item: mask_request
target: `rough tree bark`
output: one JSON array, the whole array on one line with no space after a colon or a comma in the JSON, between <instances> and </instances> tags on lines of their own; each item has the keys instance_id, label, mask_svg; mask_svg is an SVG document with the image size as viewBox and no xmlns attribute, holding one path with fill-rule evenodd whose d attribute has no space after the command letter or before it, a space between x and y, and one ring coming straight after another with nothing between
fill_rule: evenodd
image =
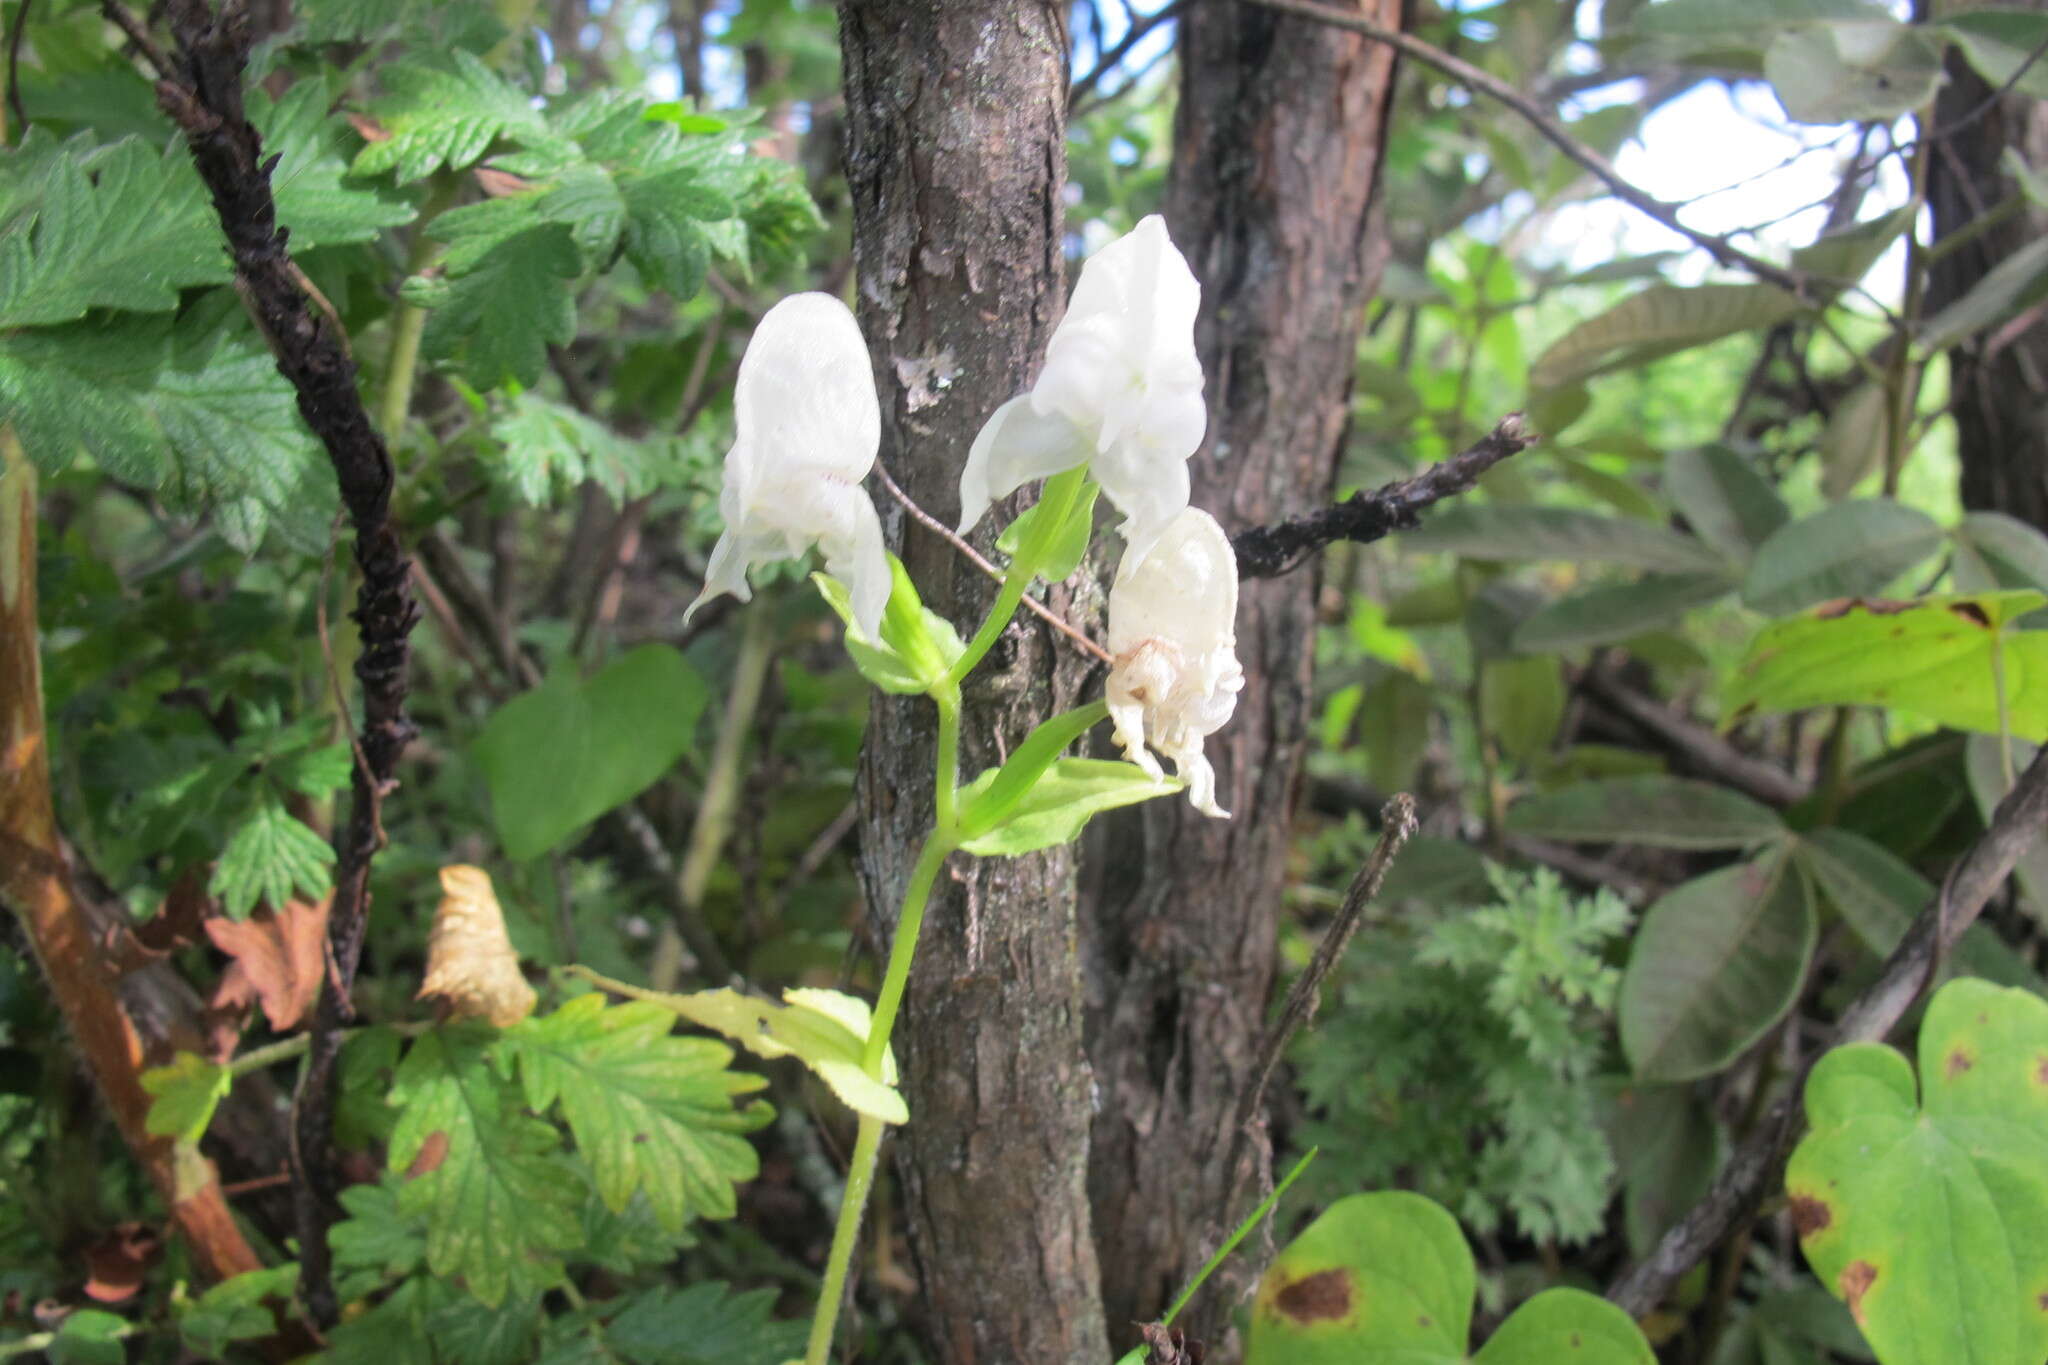
<instances>
[{"instance_id":1,"label":"rough tree bark","mask_svg":"<svg viewBox=\"0 0 2048 1365\"><path fill-rule=\"evenodd\" d=\"M1243 585L1236 634L1248 681L1231 724L1209 742L1231 821L1207 821L1179 801L1150 803L1101 826L1089 844L1085 917L1089 1051L1101 1092L1089 1165L1105 1305L1113 1341L1130 1345L1136 1323L1154 1318L1245 1209L1254 1173L1228 1171L1231 1114L1254 1066L1272 979L1276 917L1307 729L1318 573L1313 569ZM1384 259L1374 200L1393 81L1393 52L1357 35L1228 0L1189 5L1180 22L1181 90L1165 216L1204 289L1197 337L1209 388L1210 434L1194 462L1194 500L1231 530L1274 522L1328 502L1345 431L1361 316ZM1257 1266L1242 1254L1193 1308L1191 1334L1211 1337ZM1401 23L1401 0L1365 0L1361 12L1383 25Z\"/></svg>"},{"instance_id":2,"label":"rough tree bark","mask_svg":"<svg viewBox=\"0 0 2048 1365\"><path fill-rule=\"evenodd\" d=\"M1951 410L1957 426L1963 504L1969 509L2002 511L2048 532L2048 311L2037 305L2007 327L1997 327L1951 351ZM2007 94L1972 119L1994 91L1956 52L1950 51L1946 83L1936 99L1934 129L1954 128L1933 145L1929 165L1929 197L1938 241L1969 229L1988 211L2018 194L2017 186L2000 162L2008 149L2016 150L2029 167L2048 165L2048 101ZM1931 269L1927 301L1929 313L1960 297L2014 251L2048 233L2048 211L2026 206L1940 258ZM2031 8L2048 9L2048 0L2031 0Z\"/></svg>"},{"instance_id":3,"label":"rough tree bark","mask_svg":"<svg viewBox=\"0 0 2048 1365\"><path fill-rule=\"evenodd\" d=\"M916 501L944 517L957 510L957 477L974 434L995 407L1027 386L1061 310L1065 291L1061 244L1067 41L1058 0L844 0L841 21L847 112L846 169L854 211L858 306L883 393L883 464ZM1089 1119L1071 853L1063 851L1015 859L955 862L935 895L896 1039L913 1121L894 1138L896 1167L937 1358L947 1362L1063 1362L1107 1359L1085 1185ZM932 821L934 713L928 700L888 698L874 706L860 776L863 880L878 921L892 921L910 865ZM1021 618L969 684L963 728L963 775L995 762L1043 715L1075 704L1086 672L1032 617ZM971 632L993 595L991 584L882 497L889 534L930 606ZM978 535L985 545L1004 517L991 517Z\"/></svg>"}]
</instances>

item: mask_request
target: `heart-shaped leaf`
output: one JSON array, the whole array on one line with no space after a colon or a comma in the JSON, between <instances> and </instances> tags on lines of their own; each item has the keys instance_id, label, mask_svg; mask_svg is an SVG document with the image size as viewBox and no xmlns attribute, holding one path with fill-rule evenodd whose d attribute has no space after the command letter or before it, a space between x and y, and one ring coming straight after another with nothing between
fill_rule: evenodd
<instances>
[{"instance_id":1,"label":"heart-shaped leaf","mask_svg":"<svg viewBox=\"0 0 2048 1365\"><path fill-rule=\"evenodd\" d=\"M1895 1049L1871 1042L1835 1048L1817 1064L1806 1085L1805 1104L1812 1130L1796 1149L1786 1172L1793 1216L1807 1259L1824 1285L1845 1301L1884 1365L2018 1365L2048 1358L2048 1063L2048 1003L2026 993L1964 978L1943 987L1929 1006L1920 1035L1917 1095L1914 1067Z\"/></svg>"}]
</instances>

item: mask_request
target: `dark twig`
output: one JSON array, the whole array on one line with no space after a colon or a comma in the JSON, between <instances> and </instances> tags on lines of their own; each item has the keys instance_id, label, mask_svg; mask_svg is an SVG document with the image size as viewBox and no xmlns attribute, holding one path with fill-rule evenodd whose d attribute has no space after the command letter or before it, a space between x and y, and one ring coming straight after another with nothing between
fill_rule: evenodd
<instances>
[{"instance_id":1,"label":"dark twig","mask_svg":"<svg viewBox=\"0 0 2048 1365\"><path fill-rule=\"evenodd\" d=\"M21 98L19 80L19 56L28 16L33 0L20 0L10 26L7 41L7 104L24 135L29 121Z\"/></svg>"},{"instance_id":2,"label":"dark twig","mask_svg":"<svg viewBox=\"0 0 2048 1365\"><path fill-rule=\"evenodd\" d=\"M1488 73L1414 36L1378 25L1352 11L1339 10L1313 0L1249 0L1253 4L1363 34L1445 74L1463 85L1509 106L1568 158L1606 184L1614 196L1706 250L1719 263L1790 291L1802 298L1809 297L1804 276L1741 251L1726 239L1691 228L1681 221L1677 207L1655 198L1625 178L1603 154L1576 139L1556 117L1530 97Z\"/></svg>"},{"instance_id":3,"label":"dark twig","mask_svg":"<svg viewBox=\"0 0 2048 1365\"><path fill-rule=\"evenodd\" d=\"M1828 1045L1881 1040L1934 983L1943 960L2022 857L2048 830L2048 748L2043 748L1998 806L1986 831L1954 866L1932 904L1924 908L1886 961L1877 979L1844 1011ZM1656 1308L1673 1284L1754 1213L1767 1193L1778 1186L1791 1143L1798 1132L1798 1101L1816 1053L1723 1169L1703 1200L1661 1239L1657 1247L1610 1288L1607 1298L1638 1318Z\"/></svg>"},{"instance_id":4,"label":"dark twig","mask_svg":"<svg viewBox=\"0 0 2048 1365\"><path fill-rule=\"evenodd\" d=\"M1380 837L1352 883L1341 906L1306 968L1292 983L1278 1017L1264 1039L1252 1080L1241 1096L1232 1123L1232 1156L1226 1170L1235 1171L1243 1160L1267 1086L1289 1041L1312 1019L1320 1001L1321 988L1341 958L1396 857L1419 826L1413 797L1399 792L1382 808Z\"/></svg>"},{"instance_id":5,"label":"dark twig","mask_svg":"<svg viewBox=\"0 0 2048 1365\"><path fill-rule=\"evenodd\" d=\"M381 802L396 787L396 763L416 731L405 710L410 632L420 613L411 597L410 565L389 518L394 464L358 393L354 365L334 324L309 306L277 218L269 175L274 165L244 111L242 79L253 37L247 13L231 3L217 15L207 0L171 0L166 7L176 55L168 60L119 0L108 0L103 9L156 67L158 103L184 132L193 160L213 199L245 302L295 391L301 416L326 449L353 527L360 586L354 611L362 646L354 668L362 695L361 760L355 767L348 820L336 831L335 890L329 924L330 982L315 1013L308 1061L294 1105L294 1190L306 1302L317 1323L330 1324L338 1316L327 1241L339 1176L332 1144L333 1093L343 1028L354 1015L349 997L368 921L368 870L381 842Z\"/></svg>"},{"instance_id":6,"label":"dark twig","mask_svg":"<svg viewBox=\"0 0 2048 1365\"><path fill-rule=\"evenodd\" d=\"M1966 129L1979 120L2015 89L2032 68L2048 54L2048 36L2044 36L2034 47L2003 83L1972 108L1948 123L1943 124L1923 135L1926 140L1943 141Z\"/></svg>"},{"instance_id":7,"label":"dark twig","mask_svg":"<svg viewBox=\"0 0 2048 1365\"><path fill-rule=\"evenodd\" d=\"M1336 541L1367 543L1419 526L1419 514L1436 502L1471 490L1488 469L1538 442L1541 437L1527 429L1520 413L1511 413L1478 443L1413 477L1357 493L1342 502L1271 526L1242 530L1232 538L1241 578L1277 577L1299 566L1313 553Z\"/></svg>"},{"instance_id":8,"label":"dark twig","mask_svg":"<svg viewBox=\"0 0 2048 1365\"><path fill-rule=\"evenodd\" d=\"M1771 762L1741 752L1710 729L1681 715L1653 698L1634 691L1612 673L1596 666L1586 669L1579 679L1583 688L1603 706L1641 727L1666 749L1703 774L1771 806L1785 808L1806 798L1811 790L1808 784Z\"/></svg>"},{"instance_id":9,"label":"dark twig","mask_svg":"<svg viewBox=\"0 0 2048 1365\"><path fill-rule=\"evenodd\" d=\"M1164 24L1174 19L1188 0L1173 0L1153 14L1139 18L1129 24L1124 37L1112 48L1101 55L1089 72L1070 86L1067 103L1070 114L1096 88L1107 74L1117 68L1136 46L1148 35Z\"/></svg>"}]
</instances>

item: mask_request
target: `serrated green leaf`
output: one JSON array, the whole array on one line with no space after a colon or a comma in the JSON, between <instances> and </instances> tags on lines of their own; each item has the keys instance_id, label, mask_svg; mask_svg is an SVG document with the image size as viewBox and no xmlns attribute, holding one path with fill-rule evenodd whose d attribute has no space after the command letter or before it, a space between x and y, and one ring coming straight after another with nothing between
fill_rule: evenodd
<instances>
[{"instance_id":1,"label":"serrated green leaf","mask_svg":"<svg viewBox=\"0 0 2048 1365\"><path fill-rule=\"evenodd\" d=\"M1897 709L1957 728L1997 734L2005 723L2013 734L2038 742L2048 738L2048 632L2013 630L2014 621L2048 602L2048 596L2034 590L1892 601L1857 599L1835 603L1763 628L1722 692L1725 714L1738 719L1753 712L1795 710L1818 705L1872 705Z\"/></svg>"},{"instance_id":2,"label":"serrated green leaf","mask_svg":"<svg viewBox=\"0 0 2048 1365\"><path fill-rule=\"evenodd\" d=\"M719 1282L699 1282L681 1290L662 1285L634 1296L607 1326L604 1336L606 1345L635 1365L780 1365L800 1354L805 1338L805 1323L773 1317L777 1292L768 1288L736 1294Z\"/></svg>"},{"instance_id":3,"label":"serrated green leaf","mask_svg":"<svg viewBox=\"0 0 2048 1365\"><path fill-rule=\"evenodd\" d=\"M1726 573L1650 574L1633 583L1600 585L1575 591L1548 604L1517 626L1513 638L1514 649L1531 655L1627 640L1646 631L1676 624L1688 610L1726 596L1738 586Z\"/></svg>"},{"instance_id":4,"label":"serrated green leaf","mask_svg":"<svg viewBox=\"0 0 2048 1365\"><path fill-rule=\"evenodd\" d=\"M155 1097L146 1116L145 1129L152 1134L171 1137L184 1144L196 1144L204 1134L220 1101L231 1091L233 1078L231 1069L191 1052L179 1052L170 1064L144 1071L139 1079L144 1090Z\"/></svg>"},{"instance_id":5,"label":"serrated green leaf","mask_svg":"<svg viewBox=\"0 0 2048 1365\"><path fill-rule=\"evenodd\" d=\"M620 188L625 208L624 239L626 254L645 280L680 301L693 297L702 286L712 250L703 222L733 218L735 209L731 199L704 186L697 170L687 168L625 179Z\"/></svg>"},{"instance_id":6,"label":"serrated green leaf","mask_svg":"<svg viewBox=\"0 0 2048 1365\"><path fill-rule=\"evenodd\" d=\"M433 310L424 330L423 347L431 357L452 361L478 388L491 389L510 381L531 387L544 369L548 344L565 345L574 338L576 313L571 286L583 271L583 259L568 225L534 221L519 230L493 237L474 253L451 249L443 277L419 277L405 285L405 298Z\"/></svg>"},{"instance_id":7,"label":"serrated green leaf","mask_svg":"<svg viewBox=\"0 0 2048 1365\"><path fill-rule=\"evenodd\" d=\"M160 152L138 139L126 139L91 155L90 170L72 150L60 151L42 179L40 199L32 212L15 216L0 233L0 330L72 322L94 307L164 313L177 307L181 288L226 282L231 276L217 220L182 144Z\"/></svg>"},{"instance_id":8,"label":"serrated green leaf","mask_svg":"<svg viewBox=\"0 0 2048 1365\"><path fill-rule=\"evenodd\" d=\"M264 151L279 158L270 174L279 225L290 232L290 246L295 252L318 246L373 240L383 231L412 221L418 213L410 203L386 196L368 184L347 182L351 136L344 120L328 112L328 89L321 79L301 79L273 106L261 86L252 86L248 95L248 115L262 133Z\"/></svg>"},{"instance_id":9,"label":"serrated green leaf","mask_svg":"<svg viewBox=\"0 0 2048 1365\"><path fill-rule=\"evenodd\" d=\"M1835 598L1854 597L1876 592L1933 554L1943 541L1940 527L1922 511L1884 499L1867 499L1840 503L1780 528L1758 549L1742 588L1745 602L1756 610L1779 616Z\"/></svg>"},{"instance_id":10,"label":"serrated green leaf","mask_svg":"<svg viewBox=\"0 0 2048 1365\"><path fill-rule=\"evenodd\" d=\"M1461 504L1436 514L1419 529L1402 533L1401 542L1407 549L1454 554L1481 561L1554 560L1584 563L1609 563L1666 572L1713 572L1721 566L1719 556L1694 538L1636 520L1613 518L1567 507Z\"/></svg>"},{"instance_id":11,"label":"serrated green leaf","mask_svg":"<svg viewBox=\"0 0 2048 1365\"><path fill-rule=\"evenodd\" d=\"M1391 1191L1348 1196L1335 1202L1285 1249L1262 1278L1252 1309L1245 1365L1464 1365L1554 1365L1568 1359L1576 1365L1654 1365L1655 1357L1640 1331L1623 1311L1583 1291L1555 1289L1538 1294L1518 1308L1475 1355L1466 1355L1476 1280L1472 1257L1456 1219L1434 1202L1413 1193Z\"/></svg>"},{"instance_id":12,"label":"serrated green leaf","mask_svg":"<svg viewBox=\"0 0 2048 1365\"><path fill-rule=\"evenodd\" d=\"M1646 1081L1675 1082L1712 1074L1756 1042L1794 1003L1817 939L1818 919L1804 880L1783 850L1749 863L1719 870L1679 886L1649 907L1634 941L1618 1004L1621 1040L1636 1078Z\"/></svg>"},{"instance_id":13,"label":"serrated green leaf","mask_svg":"<svg viewBox=\"0 0 2048 1365\"><path fill-rule=\"evenodd\" d=\"M359 1183L344 1189L338 1199L348 1216L336 1224L329 1235L336 1266L345 1270L368 1270L380 1277L406 1277L425 1262L426 1242L414 1220L399 1212L398 1190L403 1181L403 1172L393 1172L381 1184Z\"/></svg>"},{"instance_id":14,"label":"serrated green leaf","mask_svg":"<svg viewBox=\"0 0 2048 1365\"><path fill-rule=\"evenodd\" d=\"M298 415L294 392L256 341L232 296L224 292L197 303L179 318L112 317L0 336L0 400L32 460L53 473L85 453L115 478L159 491L179 509L236 508L238 520L222 528L230 543L247 553L272 525L302 547L324 546L337 495L328 461Z\"/></svg>"},{"instance_id":15,"label":"serrated green leaf","mask_svg":"<svg viewBox=\"0 0 2048 1365\"><path fill-rule=\"evenodd\" d=\"M2048 1356L2048 1315L2040 1309L2048 1284L2048 1095L2040 1067L2048 1052L2048 1002L1967 978L1943 986L1929 1005L1918 1043L1918 1074L1900 1053L1876 1043L1834 1048L1815 1066L1805 1088L1810 1130L1787 1164L1786 1186L1805 1255L1821 1283L1849 1305L1871 1346L1887 1365L2011 1365Z\"/></svg>"},{"instance_id":16,"label":"serrated green leaf","mask_svg":"<svg viewBox=\"0 0 2048 1365\"><path fill-rule=\"evenodd\" d=\"M1690 287L1655 285L1623 300L1606 311L1577 325L1545 351L1531 370L1531 384L1538 388L1555 388L1617 369L1629 368L1737 333L1761 329L1798 315L1803 306L1792 294L1768 284L1713 284Z\"/></svg>"},{"instance_id":17,"label":"serrated green leaf","mask_svg":"<svg viewBox=\"0 0 2048 1365\"><path fill-rule=\"evenodd\" d=\"M402 1110L390 1146L390 1166L406 1173L396 1201L399 1212L425 1217L427 1263L438 1277L463 1276L470 1292L486 1304L499 1304L509 1294L534 1293L558 1280L561 1272L559 1253L579 1242L581 1182L559 1154L559 1135L551 1125L522 1113L511 1085L493 1068L488 1055L497 1031L457 1026L426 1033L415 1041L398 1068L390 1098Z\"/></svg>"},{"instance_id":18,"label":"serrated green leaf","mask_svg":"<svg viewBox=\"0 0 2048 1365\"><path fill-rule=\"evenodd\" d=\"M506 855L521 861L546 853L583 826L631 798L661 777L691 743L709 692L702 679L673 647L650 643L620 658L586 681L560 671L537 688L504 704L487 721L474 750L490 791L494 818Z\"/></svg>"},{"instance_id":19,"label":"serrated green leaf","mask_svg":"<svg viewBox=\"0 0 2048 1365\"><path fill-rule=\"evenodd\" d=\"M1154 779L1134 763L1068 758L1057 760L999 821L984 833L963 841L961 848L981 856L1014 856L1071 842L1093 814L1180 792L1185 785L1177 779Z\"/></svg>"},{"instance_id":20,"label":"serrated green leaf","mask_svg":"<svg viewBox=\"0 0 2048 1365\"><path fill-rule=\"evenodd\" d=\"M1620 843L1693 850L1748 848L1786 836L1786 825L1774 811L1736 792L1707 782L1660 776L1646 776L1581 783L1562 790L1531 796L1515 804L1508 813L1507 827L1519 833L1574 842Z\"/></svg>"},{"instance_id":21,"label":"serrated green leaf","mask_svg":"<svg viewBox=\"0 0 2048 1365\"><path fill-rule=\"evenodd\" d=\"M362 176L394 171L399 184L417 180L445 166L457 170L477 162L498 138L545 142L549 135L543 117L525 93L504 80L473 54L458 49L445 61L400 63L381 74L388 93L369 107L386 136L366 144L356 156L350 173Z\"/></svg>"},{"instance_id":22,"label":"serrated green leaf","mask_svg":"<svg viewBox=\"0 0 2048 1365\"><path fill-rule=\"evenodd\" d=\"M672 437L635 440L621 436L606 424L528 389L515 394L492 420L491 436L500 445L501 460L487 463L487 472L530 506L547 506L588 479L594 481L618 503L679 481L685 471L680 446Z\"/></svg>"},{"instance_id":23,"label":"serrated green leaf","mask_svg":"<svg viewBox=\"0 0 2048 1365\"><path fill-rule=\"evenodd\" d=\"M642 1001L608 1007L595 993L571 1000L549 1015L529 1018L504 1034L498 1052L515 1062L528 1106L539 1113L558 1103L581 1152L591 1164L600 1196L613 1211L623 1210L636 1192L644 1191L663 1229L675 1234L694 1218L728 1218L736 1209L734 1186L758 1175L758 1158L741 1134L767 1123L772 1113L762 1104L737 1109L734 1098L766 1086L762 1078L730 1071L731 1049L708 1040L673 1036L674 1015Z\"/></svg>"},{"instance_id":24,"label":"serrated green leaf","mask_svg":"<svg viewBox=\"0 0 2048 1365\"><path fill-rule=\"evenodd\" d=\"M287 811L275 793L266 789L258 796L251 811L234 830L220 854L207 889L220 898L224 912L232 919L245 919L260 900L280 909L295 893L307 900L319 899L331 886L330 869L336 858L332 846Z\"/></svg>"},{"instance_id":25,"label":"serrated green leaf","mask_svg":"<svg viewBox=\"0 0 2048 1365\"><path fill-rule=\"evenodd\" d=\"M1099 701L1048 719L1036 727L999 768L987 770L961 791L959 823L961 835L970 839L990 830L1010 814L1051 767L1058 756L1095 725L1108 717L1107 704Z\"/></svg>"},{"instance_id":26,"label":"serrated green leaf","mask_svg":"<svg viewBox=\"0 0 2048 1365\"><path fill-rule=\"evenodd\" d=\"M238 1274L206 1290L179 1313L177 1327L187 1347L205 1357L219 1360L231 1342L267 1336L276 1331L276 1315L268 1302L288 1303L297 1284L298 1265L287 1264Z\"/></svg>"}]
</instances>

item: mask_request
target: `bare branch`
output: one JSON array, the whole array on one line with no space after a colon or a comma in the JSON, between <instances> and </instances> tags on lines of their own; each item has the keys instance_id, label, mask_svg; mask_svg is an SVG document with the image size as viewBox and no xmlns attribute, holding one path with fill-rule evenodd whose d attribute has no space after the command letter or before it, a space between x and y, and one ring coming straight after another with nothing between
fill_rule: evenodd
<instances>
[{"instance_id":1,"label":"bare branch","mask_svg":"<svg viewBox=\"0 0 2048 1365\"><path fill-rule=\"evenodd\" d=\"M1680 220L1677 207L1655 198L1626 179L1604 155L1573 137L1563 124L1537 102L1486 72L1413 36L1381 26L1350 11L1341 11L1311 0L1248 0L1263 7L1356 32L1383 43L1514 110L1568 158L1606 184L1616 197L1698 245L1724 266L1740 269L1760 280L1787 289L1804 300L1810 296L1805 276L1741 251L1725 238L1692 229Z\"/></svg>"},{"instance_id":2,"label":"bare branch","mask_svg":"<svg viewBox=\"0 0 2048 1365\"><path fill-rule=\"evenodd\" d=\"M1359 492L1340 503L1270 526L1240 530L1232 539L1241 578L1276 577L1300 566L1311 554L1336 541L1368 543L1419 525L1419 514L1434 503L1471 490L1480 476L1498 463L1537 443L1541 437L1527 429L1520 412L1506 415L1487 436L1465 450L1408 479Z\"/></svg>"},{"instance_id":3,"label":"bare branch","mask_svg":"<svg viewBox=\"0 0 2048 1365\"><path fill-rule=\"evenodd\" d=\"M1829 1044L1881 1040L1935 981L1943 960L2027 851L2048 831L2048 748L2042 749L1995 811L1988 829L1954 866L1932 904L1924 908L1885 963L1877 980L1844 1011ZM1799 1129L1798 1102L1817 1052L1716 1178L1706 1197L1663 1237L1655 1249L1611 1287L1606 1297L1637 1318L1653 1310L1676 1282L1754 1212L1765 1196L1779 1185L1790 1146Z\"/></svg>"},{"instance_id":4,"label":"bare branch","mask_svg":"<svg viewBox=\"0 0 2048 1365\"><path fill-rule=\"evenodd\" d=\"M330 981L316 1010L308 1062L294 1106L294 1162L300 1178L295 1188L306 1301L317 1322L331 1324L338 1314L326 1241L339 1175L332 1146L333 1093L343 1028L354 1015L349 996L367 925L369 867L382 842L381 803L396 783L397 762L416 731L406 711L410 631L420 615L411 594L410 565L389 518L394 464L360 397L345 340L330 319L310 307L277 217L269 174L273 165L244 110L242 80L252 39L248 15L233 3L216 12L205 0L171 0L166 7L175 53L168 58L119 0L107 0L102 9L158 70L158 103L185 134L196 168L211 193L236 273L237 287L294 390L302 417L327 452L355 533L354 553L362 577L355 609L362 647L354 668L362 694L363 721L347 822L336 830L335 894L329 924Z\"/></svg>"},{"instance_id":5,"label":"bare branch","mask_svg":"<svg viewBox=\"0 0 2048 1365\"><path fill-rule=\"evenodd\" d=\"M1071 84L1068 95L1068 109L1071 114L1098 85L1109 72L1115 69L1146 36L1176 17L1187 0L1173 0L1156 12L1130 22L1122 39L1107 52L1102 54L1089 72Z\"/></svg>"}]
</instances>

